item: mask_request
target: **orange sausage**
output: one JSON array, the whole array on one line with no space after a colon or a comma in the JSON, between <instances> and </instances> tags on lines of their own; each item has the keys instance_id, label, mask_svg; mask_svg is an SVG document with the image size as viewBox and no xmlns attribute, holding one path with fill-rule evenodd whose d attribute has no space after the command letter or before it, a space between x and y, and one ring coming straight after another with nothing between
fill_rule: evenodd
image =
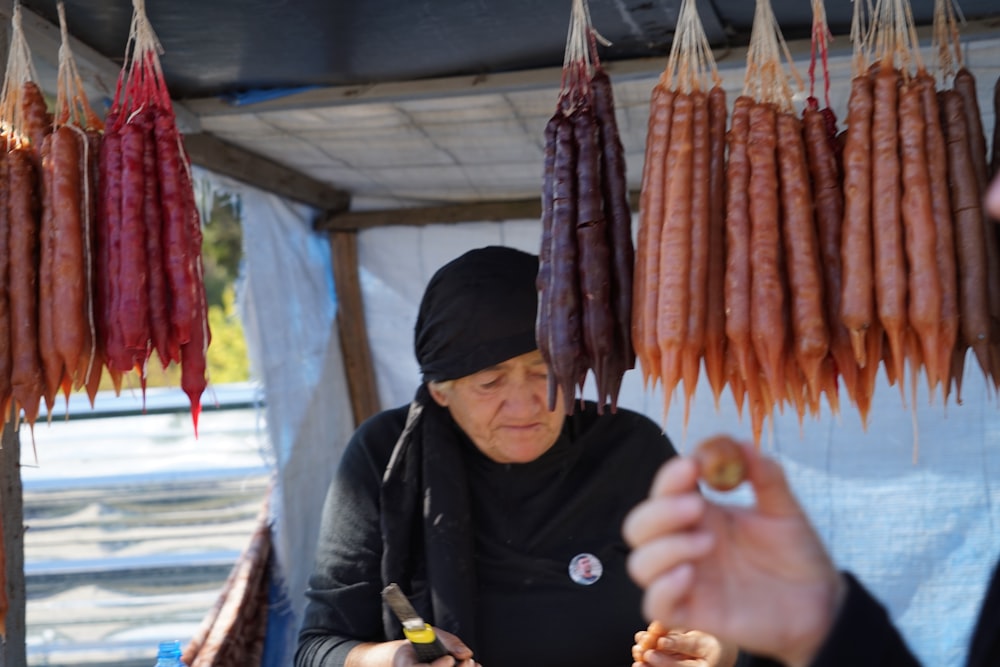
<instances>
[{"instance_id":1,"label":"orange sausage","mask_svg":"<svg viewBox=\"0 0 1000 667\"><path fill-rule=\"evenodd\" d=\"M42 145L45 138L52 130L52 116L48 112L44 96L36 83L32 81L25 81L22 86L21 106L24 124L24 131L28 138L33 162L36 170L41 168L42 150Z\"/></svg>"},{"instance_id":2,"label":"orange sausage","mask_svg":"<svg viewBox=\"0 0 1000 667\"><path fill-rule=\"evenodd\" d=\"M684 425L686 426L690 412L690 405L697 383L705 339L708 278L709 234L711 209L710 198L711 154L708 99L705 93L698 91L692 93L693 108L692 156L690 235L690 252L687 332L682 344L681 371L686 399Z\"/></svg>"},{"instance_id":3,"label":"orange sausage","mask_svg":"<svg viewBox=\"0 0 1000 667\"><path fill-rule=\"evenodd\" d=\"M866 74L852 78L848 107L848 126L843 154L844 186L844 210L842 232L841 259L843 281L840 319L850 332L852 347L858 366L863 367L868 363L865 336L875 317L874 302L872 244L872 167L871 163L872 133L872 118L874 102L872 81Z\"/></svg>"},{"instance_id":4,"label":"orange sausage","mask_svg":"<svg viewBox=\"0 0 1000 667\"><path fill-rule=\"evenodd\" d=\"M824 308L824 289L813 212L813 199L801 126L796 116L783 113L777 116L777 149L783 225L782 229L790 295L789 301L795 359L804 377L811 401L818 402L820 391L819 379L820 367L829 350L829 337Z\"/></svg>"},{"instance_id":5,"label":"orange sausage","mask_svg":"<svg viewBox=\"0 0 1000 667\"><path fill-rule=\"evenodd\" d=\"M651 98L640 199L640 208L633 290L633 317L632 334L633 346L641 366L644 384L655 384L660 372L660 357L656 329L659 271L660 233L663 222L666 183L664 179L672 118L674 92L661 85L656 85Z\"/></svg>"},{"instance_id":6,"label":"orange sausage","mask_svg":"<svg viewBox=\"0 0 1000 667\"><path fill-rule=\"evenodd\" d=\"M830 370L834 383L836 372L843 376L843 384L851 394L856 384L857 361L852 351L850 336L840 317L843 280L841 256L841 236L844 205L841 181L833 146L830 142L824 114L817 109L806 109L803 113L803 131L813 189L817 232L823 276L827 323L830 337L830 353L835 363L835 369ZM835 387L827 394L835 400Z\"/></svg>"},{"instance_id":7,"label":"orange sausage","mask_svg":"<svg viewBox=\"0 0 1000 667\"><path fill-rule=\"evenodd\" d=\"M883 65L875 76L874 91L875 98L872 127L872 186L873 194L872 217L875 295L878 316L886 335L893 364L885 365L890 380L899 379L901 393L904 362L903 338L907 325L907 280L900 214L901 196L898 127L898 96L899 72Z\"/></svg>"},{"instance_id":8,"label":"orange sausage","mask_svg":"<svg viewBox=\"0 0 1000 667\"><path fill-rule=\"evenodd\" d=\"M750 163L749 208L751 226L749 251L752 262L750 286L750 316L752 344L774 403L782 403L785 384L783 371L786 333L785 316L785 286L781 268L781 243L778 189L778 169L776 161L777 139L776 112L770 105L755 103L750 110L748 153Z\"/></svg>"},{"instance_id":9,"label":"orange sausage","mask_svg":"<svg viewBox=\"0 0 1000 667\"><path fill-rule=\"evenodd\" d=\"M10 256L9 291L11 318L12 382L12 397L24 412L26 420L32 425L37 419L43 384L38 347L38 268L34 261L39 243L39 220L38 179L30 152L24 148L18 148L8 153L9 174L8 207Z\"/></svg>"},{"instance_id":10,"label":"orange sausage","mask_svg":"<svg viewBox=\"0 0 1000 667\"><path fill-rule=\"evenodd\" d=\"M940 375L936 361L939 349L938 336L940 325L942 295L936 253L936 234L931 199L926 144L926 131L919 85L914 82L904 85L899 92L899 118L900 157L903 188L901 206L908 271L908 319L919 340L930 389L935 388Z\"/></svg>"},{"instance_id":11,"label":"orange sausage","mask_svg":"<svg viewBox=\"0 0 1000 667\"><path fill-rule=\"evenodd\" d=\"M725 220L726 242L726 258L724 296L726 318L725 325L728 346L731 351L739 378L746 380L750 372L750 357L753 353L750 335L750 253L749 249L750 231L749 195L750 165L748 154L749 120L750 109L753 103L751 97L741 96L735 100L730 130L727 135L728 157L726 168L726 215Z\"/></svg>"},{"instance_id":12,"label":"orange sausage","mask_svg":"<svg viewBox=\"0 0 1000 667\"><path fill-rule=\"evenodd\" d=\"M55 283L54 268L55 240L56 236L54 228L55 208L52 201L54 171L51 153L52 135L48 135L43 140L40 152L42 168L41 189L42 200L39 232L38 287L37 323L38 329L38 352L42 370L43 384L43 397L50 414L54 405L55 396L63 382L65 371L64 363L55 346L56 312L54 292Z\"/></svg>"},{"instance_id":13,"label":"orange sausage","mask_svg":"<svg viewBox=\"0 0 1000 667\"><path fill-rule=\"evenodd\" d=\"M943 398L946 403L950 391L951 359L958 334L959 316L955 246L948 179L947 152L935 86L934 78L925 72L918 77L924 122L930 200L935 232L935 257L941 294L941 310L938 334L938 349L933 361L937 366L937 374L942 383Z\"/></svg>"},{"instance_id":14,"label":"orange sausage","mask_svg":"<svg viewBox=\"0 0 1000 667\"><path fill-rule=\"evenodd\" d=\"M53 342L57 353L62 360L67 375L76 378L79 363L84 354L86 332L89 327L87 308L86 276L82 187L84 174L82 170L83 134L64 125L52 134L51 154L52 168L52 216L54 238L53 253L53 305L60 321L53 331Z\"/></svg>"},{"instance_id":15,"label":"orange sausage","mask_svg":"<svg viewBox=\"0 0 1000 667\"><path fill-rule=\"evenodd\" d=\"M687 332L688 314L688 297L691 258L690 231L693 147L694 104L691 94L677 93L674 100L666 173L667 195L665 201L663 224L660 235L659 270L659 289L657 297L656 330L660 354L660 371L664 395L664 417L668 410L673 390L680 376L680 356Z\"/></svg>"}]
</instances>

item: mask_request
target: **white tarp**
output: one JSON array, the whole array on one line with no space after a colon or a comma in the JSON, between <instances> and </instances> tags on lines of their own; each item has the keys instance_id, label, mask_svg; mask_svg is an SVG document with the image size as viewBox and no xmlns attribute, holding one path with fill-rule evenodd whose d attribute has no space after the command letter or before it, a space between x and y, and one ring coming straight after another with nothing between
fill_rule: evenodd
<instances>
[{"instance_id":1,"label":"white tarp","mask_svg":"<svg viewBox=\"0 0 1000 667\"><path fill-rule=\"evenodd\" d=\"M275 485L271 503L279 609L272 610L267 647L270 664L289 664L305 600L306 581L312 566L317 530L326 490L341 453L354 427L336 324L336 302L331 268L330 247L327 235L312 231L315 210L213 175L219 188L240 195L242 201L244 268L238 298L254 377L263 383L270 441L275 467Z\"/></svg>"}]
</instances>

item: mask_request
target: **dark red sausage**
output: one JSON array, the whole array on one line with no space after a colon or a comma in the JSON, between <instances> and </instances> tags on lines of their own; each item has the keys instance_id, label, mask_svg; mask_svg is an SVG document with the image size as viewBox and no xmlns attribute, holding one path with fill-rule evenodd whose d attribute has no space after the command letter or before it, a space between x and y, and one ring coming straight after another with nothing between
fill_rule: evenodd
<instances>
[{"instance_id":1,"label":"dark red sausage","mask_svg":"<svg viewBox=\"0 0 1000 667\"><path fill-rule=\"evenodd\" d=\"M625 157L615 118L613 92L610 80L603 69L598 68L591 80L595 112L600 132L602 191L612 253L612 306L617 326L617 338L624 369L634 368L635 354L632 344L631 335L633 276L635 262L632 235L632 218L628 200ZM612 407L616 405L617 391L612 394Z\"/></svg>"},{"instance_id":2,"label":"dark red sausage","mask_svg":"<svg viewBox=\"0 0 1000 667\"><path fill-rule=\"evenodd\" d=\"M140 351L144 357L150 337L149 331L148 272L144 203L146 190L145 181L144 156L148 134L139 122L134 119L121 128L122 184L120 242L120 262L117 287L120 297L118 305L117 318L125 348L135 353Z\"/></svg>"},{"instance_id":3,"label":"dark red sausage","mask_svg":"<svg viewBox=\"0 0 1000 667\"><path fill-rule=\"evenodd\" d=\"M598 412L602 413L605 402L610 403L610 381L617 329L611 307L612 261L607 226L602 205L600 148L597 121L591 106L584 104L576 108L571 115L574 131L573 137L577 147L577 220L576 224L577 266L581 300L581 319L584 347L589 364L595 376L598 399Z\"/></svg>"},{"instance_id":4,"label":"dark red sausage","mask_svg":"<svg viewBox=\"0 0 1000 667\"><path fill-rule=\"evenodd\" d=\"M550 326L552 364L550 382L554 381L562 392L564 411L572 415L577 385L581 383L587 366L581 332L580 299L577 271L576 227L577 215L576 145L573 139L573 123L567 118L561 121L557 129L555 163L555 182L553 204L552 272L550 280L552 298Z\"/></svg>"},{"instance_id":5,"label":"dark red sausage","mask_svg":"<svg viewBox=\"0 0 1000 667\"><path fill-rule=\"evenodd\" d=\"M990 351L989 347L990 319L988 299L985 287L987 272L983 216L968 138L967 121L962 100L957 91L947 90L938 93L946 139L952 211L954 221L956 254L959 274L958 284L961 332L966 344L972 348L984 373L990 374Z\"/></svg>"},{"instance_id":6,"label":"dark red sausage","mask_svg":"<svg viewBox=\"0 0 1000 667\"><path fill-rule=\"evenodd\" d=\"M551 366L551 319L552 297L550 284L552 272L552 246L555 170L556 132L563 113L560 109L547 123L544 132L544 158L541 203L541 225L542 229L539 256L539 269L536 279L539 303L536 324L536 339L539 349L547 365ZM554 406L557 385L550 375L549 392L550 406Z\"/></svg>"},{"instance_id":7,"label":"dark red sausage","mask_svg":"<svg viewBox=\"0 0 1000 667\"><path fill-rule=\"evenodd\" d=\"M707 282L704 361L706 374L717 406L725 383L725 263L726 259L725 244L726 152L726 130L727 118L726 95L723 88L716 86L709 91L709 140L710 144L708 273Z\"/></svg>"},{"instance_id":8,"label":"dark red sausage","mask_svg":"<svg viewBox=\"0 0 1000 667\"><path fill-rule=\"evenodd\" d=\"M179 345L190 340L197 304L197 294L194 261L191 249L191 225L186 188L190 189L191 185L181 150L180 138L173 119L167 112L158 110L155 117L154 130L161 202L166 275L169 288L171 324L174 339Z\"/></svg>"},{"instance_id":9,"label":"dark red sausage","mask_svg":"<svg viewBox=\"0 0 1000 667\"><path fill-rule=\"evenodd\" d=\"M148 109L140 114L138 121L142 126L146 136L143 158L144 191L143 212L145 235L145 254L148 267L147 295L150 339L164 369L171 362L180 362L176 346L171 344L171 333L168 289L164 263L162 211L158 180L156 144L153 138L154 114Z\"/></svg>"}]
</instances>

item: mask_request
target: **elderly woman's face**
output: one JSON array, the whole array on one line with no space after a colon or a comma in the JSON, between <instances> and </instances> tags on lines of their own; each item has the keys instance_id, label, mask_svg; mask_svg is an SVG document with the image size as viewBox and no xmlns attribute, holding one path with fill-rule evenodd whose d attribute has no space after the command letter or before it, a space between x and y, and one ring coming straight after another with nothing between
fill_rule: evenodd
<instances>
[{"instance_id":1,"label":"elderly woman's face","mask_svg":"<svg viewBox=\"0 0 1000 667\"><path fill-rule=\"evenodd\" d=\"M532 351L442 386L429 385L431 395L437 403L447 408L456 422L484 455L499 463L523 463L535 460L554 444L561 431L565 417L564 410L549 411L547 398L548 369L540 353Z\"/></svg>"}]
</instances>

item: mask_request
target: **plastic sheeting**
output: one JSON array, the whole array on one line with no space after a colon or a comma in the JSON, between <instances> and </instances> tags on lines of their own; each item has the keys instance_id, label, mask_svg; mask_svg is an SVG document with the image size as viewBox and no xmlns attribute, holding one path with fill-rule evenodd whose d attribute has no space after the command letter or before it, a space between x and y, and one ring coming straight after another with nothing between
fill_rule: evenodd
<instances>
[{"instance_id":1,"label":"plastic sheeting","mask_svg":"<svg viewBox=\"0 0 1000 667\"><path fill-rule=\"evenodd\" d=\"M857 411L841 396L842 415L833 418L827 408L818 420L807 417L800 426L793 409L778 417L765 435L761 445L783 463L795 489L840 566L854 571L887 606L911 645L926 665L963 665L967 642L992 565L1000 553L1000 408L971 357L966 369L963 404L942 406L939 394L931 402L922 385L913 410L908 387L905 408L898 387L879 382L867 432L862 428ZM426 283L439 265L473 247L501 243L537 253L541 230L535 221L417 227L390 227L361 232L359 248L367 322L382 402L386 408L408 402L420 377L412 351L412 335L419 298ZM679 389L666 417L665 430L682 452L703 437L722 430L749 438L749 424L738 417L730 394L724 394L717 412L708 384L703 381L696 389L686 433L683 421L683 391ZM619 404L639 411L663 424L662 392L642 388L639 370L627 372ZM735 493L732 502L749 502L749 493Z\"/></svg>"},{"instance_id":2,"label":"plastic sheeting","mask_svg":"<svg viewBox=\"0 0 1000 667\"><path fill-rule=\"evenodd\" d=\"M276 560L272 571L278 582L268 632L266 665L291 664L294 642L305 601L306 582L312 566L317 530L326 490L341 453L354 426L335 321L336 307L328 236L312 231L313 209L220 177L210 176L220 189L239 194L242 198L244 270L237 296L254 377L264 385L270 443L273 451L276 480L271 502L273 548Z\"/></svg>"}]
</instances>

